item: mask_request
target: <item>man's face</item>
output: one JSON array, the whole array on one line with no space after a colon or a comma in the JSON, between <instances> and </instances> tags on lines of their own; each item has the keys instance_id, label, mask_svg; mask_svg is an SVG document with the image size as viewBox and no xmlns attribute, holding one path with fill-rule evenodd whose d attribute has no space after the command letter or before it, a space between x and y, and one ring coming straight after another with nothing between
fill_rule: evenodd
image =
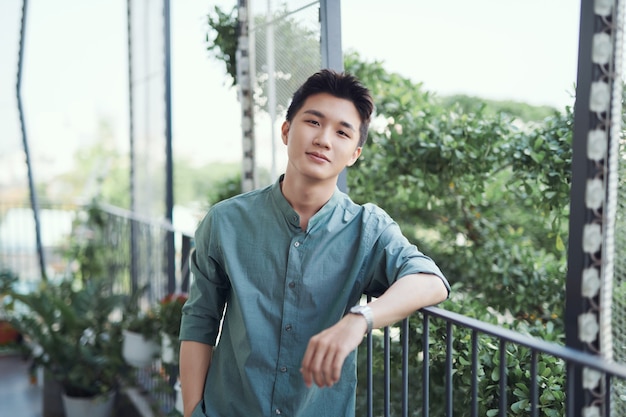
<instances>
[{"instance_id":1,"label":"man's face","mask_svg":"<svg viewBox=\"0 0 626 417\"><path fill-rule=\"evenodd\" d=\"M351 101L339 98L326 93L320 93L308 97L291 122L284 122L282 128L282 138L288 149L289 164L286 172L301 175L309 179L320 180L334 180L345 167L353 165L361 154L361 147L358 146L361 121L355 106Z\"/></svg>"}]
</instances>

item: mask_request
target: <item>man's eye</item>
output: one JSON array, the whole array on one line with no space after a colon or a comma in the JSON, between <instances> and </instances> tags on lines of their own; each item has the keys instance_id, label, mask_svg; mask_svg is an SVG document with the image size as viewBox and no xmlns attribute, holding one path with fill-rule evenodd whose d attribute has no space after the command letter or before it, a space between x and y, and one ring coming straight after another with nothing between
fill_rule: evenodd
<instances>
[{"instance_id":1,"label":"man's eye","mask_svg":"<svg viewBox=\"0 0 626 417\"><path fill-rule=\"evenodd\" d=\"M319 122L315 120L307 120L307 122L316 126L319 126Z\"/></svg>"},{"instance_id":2,"label":"man's eye","mask_svg":"<svg viewBox=\"0 0 626 417\"><path fill-rule=\"evenodd\" d=\"M336 132L340 135L348 138L350 137L349 134L344 131L340 130L341 131Z\"/></svg>"}]
</instances>

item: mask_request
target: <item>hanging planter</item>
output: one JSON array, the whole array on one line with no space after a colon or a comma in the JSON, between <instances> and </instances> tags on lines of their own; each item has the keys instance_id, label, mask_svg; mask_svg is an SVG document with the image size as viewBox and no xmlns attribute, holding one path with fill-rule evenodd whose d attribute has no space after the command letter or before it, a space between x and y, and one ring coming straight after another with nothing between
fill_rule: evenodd
<instances>
[{"instance_id":1,"label":"hanging planter","mask_svg":"<svg viewBox=\"0 0 626 417\"><path fill-rule=\"evenodd\" d=\"M159 355L160 348L157 342L152 339L148 339L144 336L142 334L127 330L123 330L123 337L122 354L125 361L131 366L141 368L145 367L151 364L155 357Z\"/></svg>"}]
</instances>

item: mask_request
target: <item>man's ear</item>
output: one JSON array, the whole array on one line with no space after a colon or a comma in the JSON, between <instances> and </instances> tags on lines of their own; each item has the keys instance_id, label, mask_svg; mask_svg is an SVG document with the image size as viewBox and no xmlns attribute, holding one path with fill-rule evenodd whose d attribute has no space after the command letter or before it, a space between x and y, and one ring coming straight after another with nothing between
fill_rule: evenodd
<instances>
[{"instance_id":1,"label":"man's ear","mask_svg":"<svg viewBox=\"0 0 626 417\"><path fill-rule=\"evenodd\" d=\"M360 146L356 148L353 154L351 159L348 161L347 166L349 167L353 165L357 161L360 156L362 152L362 146L361 148Z\"/></svg>"},{"instance_id":2,"label":"man's ear","mask_svg":"<svg viewBox=\"0 0 626 417\"><path fill-rule=\"evenodd\" d=\"M290 125L289 121L284 121L281 127L281 134L282 140L285 145L287 145L288 140L288 136Z\"/></svg>"}]
</instances>

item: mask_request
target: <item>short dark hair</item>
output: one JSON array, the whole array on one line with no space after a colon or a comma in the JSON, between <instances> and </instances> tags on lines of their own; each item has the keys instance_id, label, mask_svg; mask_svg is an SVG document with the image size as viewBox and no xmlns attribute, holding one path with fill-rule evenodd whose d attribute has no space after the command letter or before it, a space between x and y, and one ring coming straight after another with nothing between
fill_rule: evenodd
<instances>
[{"instance_id":1,"label":"short dark hair","mask_svg":"<svg viewBox=\"0 0 626 417\"><path fill-rule=\"evenodd\" d=\"M296 113L301 109L307 98L315 94L326 93L330 94L338 98L347 99L353 103L361 119L361 123L358 146L363 146L367 138L369 125L374 108L373 100L369 90L354 76L345 72L340 73L329 69L323 69L310 76L304 83L294 94L286 115L286 121L291 122Z\"/></svg>"}]
</instances>

